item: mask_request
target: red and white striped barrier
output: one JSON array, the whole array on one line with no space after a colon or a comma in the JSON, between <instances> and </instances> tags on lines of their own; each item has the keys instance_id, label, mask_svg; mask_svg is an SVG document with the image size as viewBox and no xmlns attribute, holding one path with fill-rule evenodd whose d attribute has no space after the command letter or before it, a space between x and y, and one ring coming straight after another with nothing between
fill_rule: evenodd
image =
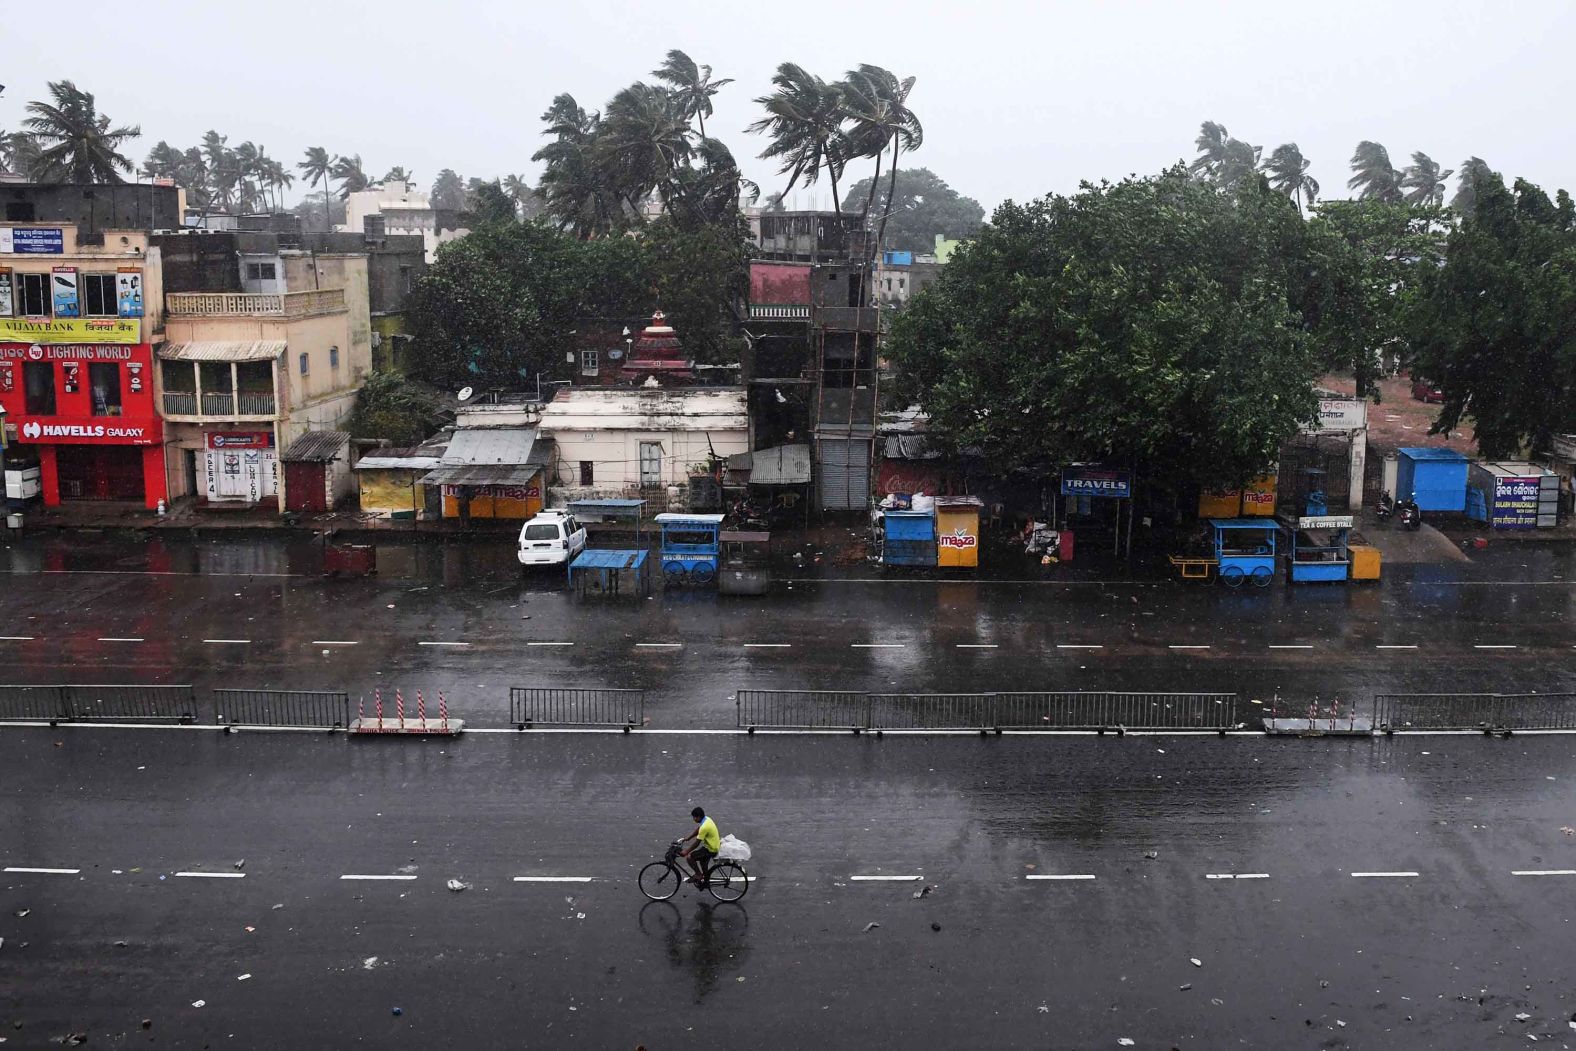
<instances>
[{"instance_id":1,"label":"red and white striped barrier","mask_svg":"<svg viewBox=\"0 0 1576 1051\"><path fill-rule=\"evenodd\" d=\"M417 690L415 696L415 716L407 719L402 687L395 687L394 711L391 719L385 719L381 686L374 689L374 710L371 719L366 716L363 696L358 702L358 716L350 728L352 734L425 735L452 736L462 732L464 720L450 718L444 693L438 692L438 718L428 718L425 707L425 690Z\"/></svg>"}]
</instances>

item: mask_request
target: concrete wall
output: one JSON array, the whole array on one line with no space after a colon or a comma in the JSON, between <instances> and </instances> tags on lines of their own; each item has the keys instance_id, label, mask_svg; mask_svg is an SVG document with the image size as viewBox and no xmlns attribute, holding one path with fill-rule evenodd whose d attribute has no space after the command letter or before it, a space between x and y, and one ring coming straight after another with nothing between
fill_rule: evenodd
<instances>
[{"instance_id":1,"label":"concrete wall","mask_svg":"<svg viewBox=\"0 0 1576 1051\"><path fill-rule=\"evenodd\" d=\"M550 485L561 487L580 487L580 461L593 461L593 490L612 496L640 487L640 447L642 442L659 442L663 446L661 485L686 485L690 464L706 462L713 450L720 458L749 450L748 431L668 432L625 430L551 431L557 449L554 473Z\"/></svg>"},{"instance_id":2,"label":"concrete wall","mask_svg":"<svg viewBox=\"0 0 1576 1051\"><path fill-rule=\"evenodd\" d=\"M413 508L420 512L424 512L428 501L427 487L415 481L426 474L428 470L379 469L354 471L355 480L359 488L359 505L362 512L380 514L409 513ZM413 481L415 490L413 495L412 488Z\"/></svg>"},{"instance_id":3,"label":"concrete wall","mask_svg":"<svg viewBox=\"0 0 1576 1051\"><path fill-rule=\"evenodd\" d=\"M61 224L78 225L89 231L177 229L182 226L181 192L177 187L146 184L70 184L0 183L0 222L27 222L49 225Z\"/></svg>"},{"instance_id":4,"label":"concrete wall","mask_svg":"<svg viewBox=\"0 0 1576 1051\"><path fill-rule=\"evenodd\" d=\"M338 288L344 291L349 334L346 342L330 343L341 347L340 369L354 369L358 363L362 374L356 381L358 388L362 377L371 371L372 364L368 272L368 257L363 254L324 254L288 253L284 257L288 287L291 292ZM328 356L325 349L323 364L328 365Z\"/></svg>"}]
</instances>

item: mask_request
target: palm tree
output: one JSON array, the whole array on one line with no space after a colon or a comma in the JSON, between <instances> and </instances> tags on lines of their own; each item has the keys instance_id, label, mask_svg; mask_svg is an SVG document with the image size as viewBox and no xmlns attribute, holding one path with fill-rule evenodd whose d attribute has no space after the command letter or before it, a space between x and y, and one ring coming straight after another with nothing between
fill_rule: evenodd
<instances>
[{"instance_id":1,"label":"palm tree","mask_svg":"<svg viewBox=\"0 0 1576 1051\"><path fill-rule=\"evenodd\" d=\"M331 173L332 177L340 183L339 197L346 200L351 193L367 189L370 185L370 181L364 170L360 155L339 156L334 161Z\"/></svg>"},{"instance_id":2,"label":"palm tree","mask_svg":"<svg viewBox=\"0 0 1576 1051\"><path fill-rule=\"evenodd\" d=\"M1401 186L1402 174L1391 165L1387 150L1382 145L1365 139L1358 144L1350 164L1355 175L1347 181L1348 189L1359 190L1359 199L1371 199L1389 203L1396 203L1402 200Z\"/></svg>"},{"instance_id":3,"label":"palm tree","mask_svg":"<svg viewBox=\"0 0 1576 1051\"><path fill-rule=\"evenodd\" d=\"M403 192L408 192L414 180L413 175L402 166L395 166L383 177L382 182L386 184L398 183Z\"/></svg>"},{"instance_id":4,"label":"palm tree","mask_svg":"<svg viewBox=\"0 0 1576 1051\"><path fill-rule=\"evenodd\" d=\"M1296 143L1288 143L1277 147L1263 165L1263 171L1267 174L1271 187L1292 199L1302 213L1304 201L1310 210L1320 190L1319 182L1308 174L1311 163L1305 159Z\"/></svg>"},{"instance_id":5,"label":"palm tree","mask_svg":"<svg viewBox=\"0 0 1576 1051\"><path fill-rule=\"evenodd\" d=\"M142 174L150 179L175 179L180 175L181 167L186 161L185 154L160 138L158 145L148 151L148 159L142 162Z\"/></svg>"},{"instance_id":6,"label":"palm tree","mask_svg":"<svg viewBox=\"0 0 1576 1051\"><path fill-rule=\"evenodd\" d=\"M622 211L595 160L602 131L602 121L599 113L585 111L570 94L557 95L541 118L547 126L544 133L553 139L534 154L532 160L545 162L538 188L547 214L564 229L583 239L609 232L622 216Z\"/></svg>"},{"instance_id":7,"label":"palm tree","mask_svg":"<svg viewBox=\"0 0 1576 1051\"><path fill-rule=\"evenodd\" d=\"M535 192L528 184L523 176L518 174L509 174L501 182L501 187L514 204L520 218L528 219L533 217L533 204L537 199Z\"/></svg>"},{"instance_id":8,"label":"palm tree","mask_svg":"<svg viewBox=\"0 0 1576 1051\"><path fill-rule=\"evenodd\" d=\"M324 147L316 146L305 149L303 161L297 163L296 167L309 184L321 183L324 196L325 216L325 230L329 229L330 197L329 179L337 159L328 153Z\"/></svg>"},{"instance_id":9,"label":"palm tree","mask_svg":"<svg viewBox=\"0 0 1576 1051\"><path fill-rule=\"evenodd\" d=\"M685 120L698 119L699 135L705 137L704 118L713 114L712 98L722 86L733 82L732 78L725 78L715 81L711 80L712 66L698 65L682 50L669 50L664 64L652 73L658 80L670 85L670 92Z\"/></svg>"},{"instance_id":10,"label":"palm tree","mask_svg":"<svg viewBox=\"0 0 1576 1051\"><path fill-rule=\"evenodd\" d=\"M639 81L615 94L601 123L593 161L611 188L638 215L643 204L654 191L665 204L672 194L675 173L688 164L694 152L689 126L674 100L664 91Z\"/></svg>"},{"instance_id":11,"label":"palm tree","mask_svg":"<svg viewBox=\"0 0 1576 1051\"><path fill-rule=\"evenodd\" d=\"M1452 168L1441 170L1441 166L1422 151L1412 153L1412 164L1402 171L1401 187L1405 190L1405 199L1410 203L1436 207L1443 205L1446 189L1445 181L1453 172Z\"/></svg>"},{"instance_id":12,"label":"palm tree","mask_svg":"<svg viewBox=\"0 0 1576 1051\"><path fill-rule=\"evenodd\" d=\"M754 100L766 109L768 115L750 125L747 131L768 134L772 141L760 155L764 159L780 159L779 174L789 175L787 187L776 196L779 202L801 182L809 186L817 181L822 168L826 169L832 185L834 210L841 211L838 182L846 163L848 142L843 126L846 120L842 91L838 85L828 83L794 63L782 63L771 80L777 91Z\"/></svg>"},{"instance_id":13,"label":"palm tree","mask_svg":"<svg viewBox=\"0 0 1576 1051\"><path fill-rule=\"evenodd\" d=\"M1481 157L1472 156L1461 164L1457 191L1451 200L1451 207L1463 216L1469 216L1475 211L1479 186L1490 181L1499 181L1500 178Z\"/></svg>"},{"instance_id":14,"label":"palm tree","mask_svg":"<svg viewBox=\"0 0 1576 1051\"><path fill-rule=\"evenodd\" d=\"M28 102L27 110L32 115L23 123L40 148L37 160L40 170L32 173L33 177L51 181L118 183L124 181L121 173L134 171L134 164L119 151L125 141L140 137L140 126L111 127L110 117L97 113L94 94L81 91L69 79L48 84L53 102Z\"/></svg>"},{"instance_id":15,"label":"palm tree","mask_svg":"<svg viewBox=\"0 0 1576 1051\"><path fill-rule=\"evenodd\" d=\"M275 208L283 211L283 191L293 186L294 177L288 170L284 164L272 158L267 159L267 177L268 183L275 193Z\"/></svg>"},{"instance_id":16,"label":"palm tree","mask_svg":"<svg viewBox=\"0 0 1576 1051\"><path fill-rule=\"evenodd\" d=\"M254 143L245 141L236 148L233 153L238 188L237 203L239 211L255 210L257 206L258 190L258 163L262 153Z\"/></svg>"},{"instance_id":17,"label":"palm tree","mask_svg":"<svg viewBox=\"0 0 1576 1051\"><path fill-rule=\"evenodd\" d=\"M1189 171L1199 180L1225 190L1233 190L1258 169L1262 148L1231 136L1225 127L1217 122L1207 121L1201 125L1200 133L1194 143L1200 154L1189 167Z\"/></svg>"},{"instance_id":18,"label":"palm tree","mask_svg":"<svg viewBox=\"0 0 1576 1051\"><path fill-rule=\"evenodd\" d=\"M36 138L25 132L6 132L0 129L0 170L6 170L25 177L32 178L32 173L36 170L40 151Z\"/></svg>"},{"instance_id":19,"label":"palm tree","mask_svg":"<svg viewBox=\"0 0 1576 1051\"><path fill-rule=\"evenodd\" d=\"M235 154L227 145L227 136L222 136L210 129L205 135L199 148L206 162L210 180L217 203L223 209L230 210L241 180L240 167Z\"/></svg>"},{"instance_id":20,"label":"palm tree","mask_svg":"<svg viewBox=\"0 0 1576 1051\"><path fill-rule=\"evenodd\" d=\"M894 74L880 67L863 63L859 68L848 73L841 87L845 110L852 125L849 135L850 155L876 158L876 169L862 214L866 219L879 180L882 154L887 144L891 143L893 154L887 197L888 201L894 201L897 167L901 151L912 152L923 143L923 128L906 103L915 81L914 76L899 81ZM881 243L888 217L883 213L877 235L877 245Z\"/></svg>"}]
</instances>

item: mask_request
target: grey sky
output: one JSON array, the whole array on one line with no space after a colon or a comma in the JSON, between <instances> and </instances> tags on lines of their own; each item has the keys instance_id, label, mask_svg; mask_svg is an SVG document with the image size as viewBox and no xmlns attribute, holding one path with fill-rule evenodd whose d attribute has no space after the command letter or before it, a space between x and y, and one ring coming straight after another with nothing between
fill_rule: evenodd
<instances>
[{"instance_id":1,"label":"grey sky","mask_svg":"<svg viewBox=\"0 0 1576 1051\"><path fill-rule=\"evenodd\" d=\"M1205 0L1171 3L907 3L868 5L801 0L785 4L634 3L629 0L515 4L500 0L281 0L240 6L203 0L151 0L127 23L124 3L84 0L68 25L47 16L5 19L0 128L15 128L50 79L73 78L118 122L141 123L145 135L130 151L138 163L157 140L192 146L210 126L230 135L231 145L250 139L293 166L309 144L361 155L370 175L402 163L425 185L444 166L467 177L537 172L529 157L540 145L538 117L554 94L567 90L589 109L657 66L668 47L678 47L737 81L723 90L707 129L726 141L767 193L784 182L756 157L762 142L744 133L777 63L791 59L831 80L862 61L919 78L910 102L926 126L925 145L904 164L928 167L985 205L1075 189L1079 180L1152 172L1192 153L1198 124L1212 118L1255 145L1297 141L1328 196L1344 196L1352 147L1364 137L1386 144L1397 167L1420 148L1451 169L1474 153L1508 176L1524 175L1550 189L1576 184L1576 139L1568 116L1576 88L1576 5L1568 2L1272 4Z\"/></svg>"}]
</instances>

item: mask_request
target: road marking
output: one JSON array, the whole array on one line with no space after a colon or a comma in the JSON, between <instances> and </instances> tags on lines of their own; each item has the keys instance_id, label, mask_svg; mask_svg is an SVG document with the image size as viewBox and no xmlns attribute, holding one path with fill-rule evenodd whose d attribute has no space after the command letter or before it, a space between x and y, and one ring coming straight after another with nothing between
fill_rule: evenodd
<instances>
[{"instance_id":1,"label":"road marking","mask_svg":"<svg viewBox=\"0 0 1576 1051\"><path fill-rule=\"evenodd\" d=\"M1417 877L1420 873L1413 871L1374 871L1370 872L1351 872L1351 876L1357 878L1402 878Z\"/></svg>"},{"instance_id":2,"label":"road marking","mask_svg":"<svg viewBox=\"0 0 1576 1051\"><path fill-rule=\"evenodd\" d=\"M1473 649L1484 650L1513 650L1519 647L1514 644L1476 644Z\"/></svg>"},{"instance_id":3,"label":"road marking","mask_svg":"<svg viewBox=\"0 0 1576 1051\"><path fill-rule=\"evenodd\" d=\"M199 878L245 878L246 873L236 872L181 871L174 874L178 877Z\"/></svg>"},{"instance_id":4,"label":"road marking","mask_svg":"<svg viewBox=\"0 0 1576 1051\"><path fill-rule=\"evenodd\" d=\"M791 644L777 643L747 643L742 645L745 648L791 648Z\"/></svg>"},{"instance_id":5,"label":"road marking","mask_svg":"<svg viewBox=\"0 0 1576 1051\"><path fill-rule=\"evenodd\" d=\"M1243 873L1239 874L1229 873L1211 873L1205 875L1205 879L1214 880L1266 879L1270 877L1268 873Z\"/></svg>"},{"instance_id":6,"label":"road marking","mask_svg":"<svg viewBox=\"0 0 1576 1051\"><path fill-rule=\"evenodd\" d=\"M1511 874L1515 876L1576 876L1576 869L1558 869L1554 870L1513 870Z\"/></svg>"},{"instance_id":7,"label":"road marking","mask_svg":"<svg viewBox=\"0 0 1576 1051\"><path fill-rule=\"evenodd\" d=\"M1209 645L1193 645L1195 644L1184 645L1172 644L1167 647L1173 650L1207 650L1212 647Z\"/></svg>"},{"instance_id":8,"label":"road marking","mask_svg":"<svg viewBox=\"0 0 1576 1051\"><path fill-rule=\"evenodd\" d=\"M140 643L146 640L142 638L124 637L99 637L96 641L105 642L130 643Z\"/></svg>"},{"instance_id":9,"label":"road marking","mask_svg":"<svg viewBox=\"0 0 1576 1051\"><path fill-rule=\"evenodd\" d=\"M1268 648L1275 650L1312 650L1314 647L1310 644L1270 644Z\"/></svg>"},{"instance_id":10,"label":"road marking","mask_svg":"<svg viewBox=\"0 0 1576 1051\"><path fill-rule=\"evenodd\" d=\"M526 644L531 647L571 647L576 644L571 641L528 641Z\"/></svg>"},{"instance_id":11,"label":"road marking","mask_svg":"<svg viewBox=\"0 0 1576 1051\"><path fill-rule=\"evenodd\" d=\"M1029 880L1074 881L1096 880L1096 876L1092 874L1027 874L1024 879Z\"/></svg>"},{"instance_id":12,"label":"road marking","mask_svg":"<svg viewBox=\"0 0 1576 1051\"><path fill-rule=\"evenodd\" d=\"M1376 644L1375 648L1383 650L1415 650L1419 648L1416 644Z\"/></svg>"},{"instance_id":13,"label":"road marking","mask_svg":"<svg viewBox=\"0 0 1576 1051\"><path fill-rule=\"evenodd\" d=\"M1057 644L1056 649L1083 650L1091 650L1102 649L1104 645L1098 644Z\"/></svg>"},{"instance_id":14,"label":"road marking","mask_svg":"<svg viewBox=\"0 0 1576 1051\"><path fill-rule=\"evenodd\" d=\"M897 648L905 648L906 644L898 643L869 643L863 644L855 643L850 645L850 648L880 649Z\"/></svg>"},{"instance_id":15,"label":"road marking","mask_svg":"<svg viewBox=\"0 0 1576 1051\"><path fill-rule=\"evenodd\" d=\"M344 874L338 877L342 880L377 881L413 881L417 879L417 875L395 874Z\"/></svg>"},{"instance_id":16,"label":"road marking","mask_svg":"<svg viewBox=\"0 0 1576 1051\"><path fill-rule=\"evenodd\" d=\"M922 875L852 875L847 878L855 882L910 882L922 880Z\"/></svg>"},{"instance_id":17,"label":"road marking","mask_svg":"<svg viewBox=\"0 0 1576 1051\"><path fill-rule=\"evenodd\" d=\"M588 883L593 881L593 877L585 876L513 876L513 882L526 883Z\"/></svg>"},{"instance_id":18,"label":"road marking","mask_svg":"<svg viewBox=\"0 0 1576 1051\"><path fill-rule=\"evenodd\" d=\"M461 648L470 646L470 642L456 641L422 641L418 643L419 646L440 647L454 647Z\"/></svg>"},{"instance_id":19,"label":"road marking","mask_svg":"<svg viewBox=\"0 0 1576 1051\"><path fill-rule=\"evenodd\" d=\"M999 644L956 644L956 648L965 648L992 649L999 648Z\"/></svg>"},{"instance_id":20,"label":"road marking","mask_svg":"<svg viewBox=\"0 0 1576 1051\"><path fill-rule=\"evenodd\" d=\"M30 867L6 867L3 872L10 873L39 874L78 874L82 870L75 868L52 868Z\"/></svg>"},{"instance_id":21,"label":"road marking","mask_svg":"<svg viewBox=\"0 0 1576 1051\"><path fill-rule=\"evenodd\" d=\"M0 641L33 641L35 637L29 636L0 636Z\"/></svg>"},{"instance_id":22,"label":"road marking","mask_svg":"<svg viewBox=\"0 0 1576 1051\"><path fill-rule=\"evenodd\" d=\"M636 648L682 648L683 644L675 642L662 642L658 643L637 643Z\"/></svg>"},{"instance_id":23,"label":"road marking","mask_svg":"<svg viewBox=\"0 0 1576 1051\"><path fill-rule=\"evenodd\" d=\"M356 641L338 640L313 640L311 644L315 646L352 646L360 644Z\"/></svg>"},{"instance_id":24,"label":"road marking","mask_svg":"<svg viewBox=\"0 0 1576 1051\"><path fill-rule=\"evenodd\" d=\"M207 644L249 644L253 641L249 639L204 639L203 642Z\"/></svg>"}]
</instances>

